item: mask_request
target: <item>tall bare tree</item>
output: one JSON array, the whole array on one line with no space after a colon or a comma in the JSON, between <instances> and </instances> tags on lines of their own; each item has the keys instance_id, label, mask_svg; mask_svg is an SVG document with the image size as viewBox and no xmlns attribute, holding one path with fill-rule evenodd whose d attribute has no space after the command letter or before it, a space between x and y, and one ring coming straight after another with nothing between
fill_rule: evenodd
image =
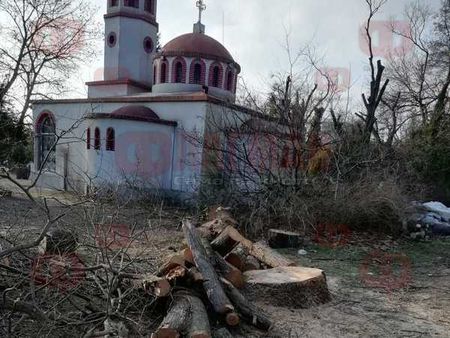
<instances>
[{"instance_id":1,"label":"tall bare tree","mask_svg":"<svg viewBox=\"0 0 450 338\"><path fill-rule=\"evenodd\" d=\"M52 0L14 0L0 2L0 16L5 19L0 27L2 44L0 46L0 81L3 85L0 91L0 100L8 98L17 109L19 125L23 125L32 100L39 98L56 96L64 91L66 82L82 62L93 56L92 43L100 30L95 29L94 20L95 11L90 1Z\"/></svg>"}]
</instances>

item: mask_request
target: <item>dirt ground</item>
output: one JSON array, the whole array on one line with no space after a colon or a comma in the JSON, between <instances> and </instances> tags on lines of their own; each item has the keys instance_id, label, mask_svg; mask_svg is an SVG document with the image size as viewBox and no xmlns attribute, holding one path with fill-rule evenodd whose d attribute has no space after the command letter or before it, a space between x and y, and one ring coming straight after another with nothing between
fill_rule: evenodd
<instances>
[{"instance_id":1,"label":"dirt ground","mask_svg":"<svg viewBox=\"0 0 450 338\"><path fill-rule=\"evenodd\" d=\"M325 271L332 296L332 302L307 309L291 309L269 305L263 295L257 303L273 318L276 327L269 333L261 333L244 325L239 333L245 337L278 337L282 338L307 337L450 337L450 240L436 239L429 242L414 242L358 233L351 235L345 243L318 244L308 240L302 248L307 254L299 255L295 249L282 251L302 266L319 268ZM182 244L183 237L178 223L188 212L163 207L149 206L116 209L104 205L91 215L96 223L107 217L145 231L132 247L143 262L142 269L153 271L167 255L179 249ZM0 235L7 236L13 233L17 242L38 234L45 221L43 213L21 194L14 193L12 197L0 197ZM66 213L57 225L64 227L79 227L86 214L86 207L72 207L68 212L60 202L50 199L49 204L52 214ZM70 198L64 202L70 203Z\"/></svg>"}]
</instances>

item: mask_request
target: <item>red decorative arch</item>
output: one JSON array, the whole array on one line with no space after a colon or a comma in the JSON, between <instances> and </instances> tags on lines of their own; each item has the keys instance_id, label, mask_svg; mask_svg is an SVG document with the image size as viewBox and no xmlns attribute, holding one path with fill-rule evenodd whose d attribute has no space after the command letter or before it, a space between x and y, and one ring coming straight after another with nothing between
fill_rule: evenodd
<instances>
[{"instance_id":1,"label":"red decorative arch","mask_svg":"<svg viewBox=\"0 0 450 338\"><path fill-rule=\"evenodd\" d=\"M56 121L55 117L53 113L47 110L44 110L39 114L37 119L36 120L34 127L35 132L38 133L41 125L44 120L49 117L53 122L56 126Z\"/></svg>"},{"instance_id":2,"label":"red decorative arch","mask_svg":"<svg viewBox=\"0 0 450 338\"><path fill-rule=\"evenodd\" d=\"M186 60L182 57L176 57L172 62L172 82L175 83L186 83L186 67L187 69ZM178 64L181 63L182 67L182 72L180 81L177 82L176 74L177 64Z\"/></svg>"},{"instance_id":3,"label":"red decorative arch","mask_svg":"<svg viewBox=\"0 0 450 338\"><path fill-rule=\"evenodd\" d=\"M223 76L223 68L220 62L215 62L210 65L209 72L209 86L218 88L222 88ZM215 74L215 70L217 66L218 70L218 73ZM215 78L216 74L218 78L216 80Z\"/></svg>"},{"instance_id":4,"label":"red decorative arch","mask_svg":"<svg viewBox=\"0 0 450 338\"><path fill-rule=\"evenodd\" d=\"M201 59L193 59L190 66L190 70L189 83L191 84L195 84L194 78L195 66L199 64L201 67L200 83L198 84L204 85L206 84L205 80L206 76L206 66L205 62Z\"/></svg>"}]
</instances>

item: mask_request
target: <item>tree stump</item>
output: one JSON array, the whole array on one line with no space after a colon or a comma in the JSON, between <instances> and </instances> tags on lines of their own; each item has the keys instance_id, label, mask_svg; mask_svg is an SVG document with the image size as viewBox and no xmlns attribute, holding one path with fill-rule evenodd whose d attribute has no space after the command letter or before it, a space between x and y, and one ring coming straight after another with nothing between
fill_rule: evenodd
<instances>
[{"instance_id":1,"label":"tree stump","mask_svg":"<svg viewBox=\"0 0 450 338\"><path fill-rule=\"evenodd\" d=\"M271 248L298 248L301 243L301 235L297 233L293 232L275 229L270 229L268 232L268 237L269 237L268 241Z\"/></svg>"},{"instance_id":2,"label":"tree stump","mask_svg":"<svg viewBox=\"0 0 450 338\"><path fill-rule=\"evenodd\" d=\"M307 308L319 304L323 304L331 300L331 296L327 286L326 277L322 270L310 268L298 267L279 267L273 269L254 271L248 271L244 273L246 283L245 294L253 300L259 299L272 305L283 307L302 308Z\"/></svg>"}]
</instances>

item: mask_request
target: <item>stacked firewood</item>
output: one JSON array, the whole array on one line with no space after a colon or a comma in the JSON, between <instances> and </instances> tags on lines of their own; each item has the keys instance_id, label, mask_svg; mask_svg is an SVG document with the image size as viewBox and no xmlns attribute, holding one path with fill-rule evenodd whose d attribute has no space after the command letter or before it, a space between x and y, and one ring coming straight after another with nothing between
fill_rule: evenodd
<instances>
[{"instance_id":1,"label":"stacked firewood","mask_svg":"<svg viewBox=\"0 0 450 338\"><path fill-rule=\"evenodd\" d=\"M186 242L185 249L169 258L159 270L157 276L149 276L140 281L143 288L157 297L167 297L168 311L160 325L152 335L153 338L189 337L194 338L221 337L234 337L235 329L242 321L264 331L269 331L274 325L267 315L244 296L246 286L255 292L274 300L274 305L284 305L287 297L293 299L292 303L299 303L302 308L313 293L315 302L328 301L329 295L324 274L321 270L296 267L295 263L272 249L264 242L255 243L242 236L236 228L236 222L224 211L217 218L196 228L190 220L183 220L182 227ZM212 326L219 329L211 331Z\"/></svg>"}]
</instances>

